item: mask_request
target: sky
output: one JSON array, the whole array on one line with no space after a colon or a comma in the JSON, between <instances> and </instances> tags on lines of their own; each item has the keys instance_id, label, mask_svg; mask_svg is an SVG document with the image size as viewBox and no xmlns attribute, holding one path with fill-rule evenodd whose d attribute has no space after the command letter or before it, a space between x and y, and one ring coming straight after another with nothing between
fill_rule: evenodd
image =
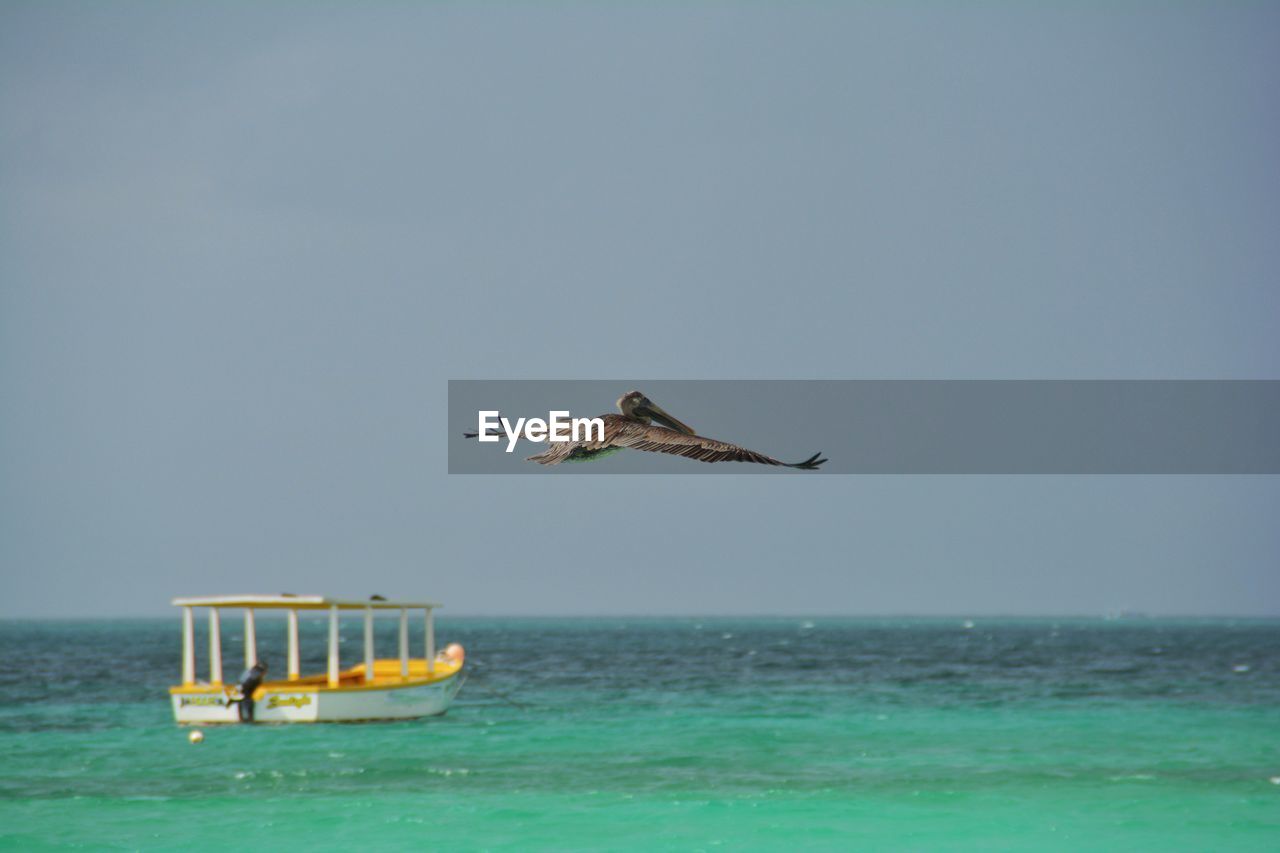
<instances>
[{"instance_id":1,"label":"sky","mask_svg":"<svg viewBox=\"0 0 1280 853\"><path fill-rule=\"evenodd\" d=\"M431 597L467 614L1100 614L1121 608L1159 614L1280 615L1280 484L1274 476L473 477L447 474L448 379L1279 379L1280 152L1280 7L1269 3L226 3L108 2L0 4L0 617L164 615L173 595L286 591Z\"/></svg>"}]
</instances>

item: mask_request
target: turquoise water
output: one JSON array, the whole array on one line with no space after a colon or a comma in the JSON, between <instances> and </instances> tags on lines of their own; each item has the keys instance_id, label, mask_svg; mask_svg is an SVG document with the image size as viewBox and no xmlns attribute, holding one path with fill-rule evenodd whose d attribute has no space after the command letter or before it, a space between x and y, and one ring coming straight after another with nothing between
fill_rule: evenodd
<instances>
[{"instance_id":1,"label":"turquoise water","mask_svg":"<svg viewBox=\"0 0 1280 853\"><path fill-rule=\"evenodd\" d=\"M447 717L394 724L208 728L204 744L193 746L172 722L165 690L178 670L178 621L0 622L0 847L234 848L249 845L589 849L965 848L1002 849L1280 849L1280 623L1275 621L1005 620L828 619L552 620L440 619L439 637L466 645L471 676ZM282 625L260 618L260 643L269 662L282 662ZM239 659L236 619L223 625L227 661ZM344 654L358 658L359 623L345 626ZM320 653L322 624L307 623L303 643ZM393 623L379 628L380 647L394 650Z\"/></svg>"}]
</instances>

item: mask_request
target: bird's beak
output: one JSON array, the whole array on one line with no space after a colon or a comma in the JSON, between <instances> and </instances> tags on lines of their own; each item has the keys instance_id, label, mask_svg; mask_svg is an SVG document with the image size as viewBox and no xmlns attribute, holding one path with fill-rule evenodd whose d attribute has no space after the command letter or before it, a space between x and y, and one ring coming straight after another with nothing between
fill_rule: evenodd
<instances>
[{"instance_id":1,"label":"bird's beak","mask_svg":"<svg viewBox=\"0 0 1280 853\"><path fill-rule=\"evenodd\" d=\"M647 401L638 409L640 413L669 428L685 434L694 435L694 429L673 417L651 401Z\"/></svg>"}]
</instances>

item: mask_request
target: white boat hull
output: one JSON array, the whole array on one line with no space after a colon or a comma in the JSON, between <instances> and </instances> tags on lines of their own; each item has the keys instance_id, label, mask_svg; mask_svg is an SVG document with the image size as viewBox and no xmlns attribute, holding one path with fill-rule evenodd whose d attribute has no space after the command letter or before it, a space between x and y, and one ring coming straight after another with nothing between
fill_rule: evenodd
<instances>
[{"instance_id":1,"label":"white boat hull","mask_svg":"<svg viewBox=\"0 0 1280 853\"><path fill-rule=\"evenodd\" d=\"M254 723L344 722L411 719L445 714L462 684L461 671L447 678L424 684L399 686L393 685L338 689L331 689L300 685L295 689L274 685L265 689L255 703ZM219 724L240 722L238 705L229 701L224 691L174 693L171 697L175 718L179 724Z\"/></svg>"}]
</instances>

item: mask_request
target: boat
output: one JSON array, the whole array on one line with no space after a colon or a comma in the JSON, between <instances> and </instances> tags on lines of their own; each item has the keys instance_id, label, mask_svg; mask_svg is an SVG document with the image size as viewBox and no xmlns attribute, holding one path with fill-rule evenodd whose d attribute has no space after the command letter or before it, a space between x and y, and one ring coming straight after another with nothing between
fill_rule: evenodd
<instances>
[{"instance_id":1,"label":"boat","mask_svg":"<svg viewBox=\"0 0 1280 853\"><path fill-rule=\"evenodd\" d=\"M403 720L445 714L462 684L465 650L456 642L436 653L433 611L442 605L433 602L388 600L377 596L363 600L280 594L174 598L172 604L182 609L182 683L169 688L175 720L180 724L298 723ZM255 611L286 611L287 665L283 678L268 679L268 664L258 658ZM302 675L299 664L299 613L303 611L328 613L328 652L326 672ZM242 609L245 671L237 683L224 682L221 634L222 611ZM363 614L363 661L345 669L340 666L340 614L353 611ZM399 645L397 658L376 658L374 644L374 616L377 611L399 611ZM196 680L195 609L208 609L208 680ZM410 611L423 612L424 657L409 657Z\"/></svg>"}]
</instances>

